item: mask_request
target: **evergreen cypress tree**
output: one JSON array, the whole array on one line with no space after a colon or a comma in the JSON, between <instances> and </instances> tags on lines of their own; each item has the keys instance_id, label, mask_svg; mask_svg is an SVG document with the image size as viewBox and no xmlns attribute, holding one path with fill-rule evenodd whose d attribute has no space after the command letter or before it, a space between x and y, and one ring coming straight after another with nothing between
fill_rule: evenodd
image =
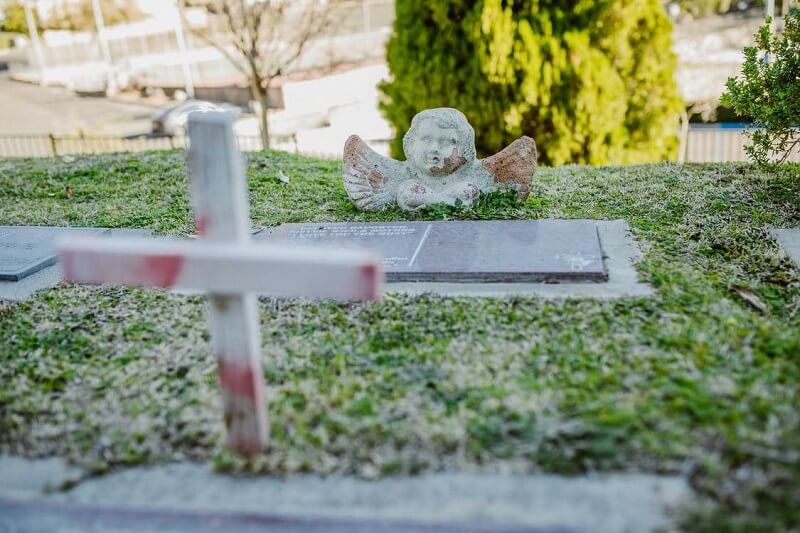
<instances>
[{"instance_id":1,"label":"evergreen cypress tree","mask_svg":"<svg viewBox=\"0 0 800 533\"><path fill-rule=\"evenodd\" d=\"M462 110L475 128L478 152L483 156L493 153L523 134L535 138L543 164L585 163L592 164L648 162L672 157L677 150L677 118L682 106L673 74L676 60L671 50L671 25L658 0L397 0L394 30L386 51L393 79L381 86L385 95L384 112L399 134L392 147L396 157L402 154L401 138L414 114L426 108L448 106Z\"/></svg>"}]
</instances>

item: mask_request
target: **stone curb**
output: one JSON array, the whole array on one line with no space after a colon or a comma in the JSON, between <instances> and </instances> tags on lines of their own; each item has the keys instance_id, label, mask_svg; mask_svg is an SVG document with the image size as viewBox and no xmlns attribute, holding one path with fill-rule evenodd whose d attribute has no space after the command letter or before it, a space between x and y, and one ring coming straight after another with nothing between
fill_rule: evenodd
<instances>
[{"instance_id":1,"label":"stone curb","mask_svg":"<svg viewBox=\"0 0 800 533\"><path fill-rule=\"evenodd\" d=\"M365 525L366 529L453 531L585 531L611 533L669 528L672 522L671 510L693 501L693 494L685 478L632 473L573 477L544 474L510 475L487 473L439 473L410 477L392 477L371 481L349 477L322 477L311 475L283 478L268 476L235 476L213 473L206 465L183 463L131 468L99 477L80 477L84 474L58 458L35 460L0 455L0 517L7 513L3 509L27 504L14 514L18 523L25 526L28 514L56 517L77 524L71 531L80 530L85 517L107 512L123 521L134 515L144 520L158 520L164 512L188 527L175 531L188 531L198 516L215 517L232 527L253 514L260 520L287 520L304 531L322 530L315 525ZM70 490L51 492L66 485Z\"/></svg>"}]
</instances>

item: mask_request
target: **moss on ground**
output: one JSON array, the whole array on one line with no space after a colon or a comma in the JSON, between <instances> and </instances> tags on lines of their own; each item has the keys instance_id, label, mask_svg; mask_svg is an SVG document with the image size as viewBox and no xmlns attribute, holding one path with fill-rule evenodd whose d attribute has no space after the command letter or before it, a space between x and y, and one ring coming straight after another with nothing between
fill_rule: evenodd
<instances>
[{"instance_id":1,"label":"moss on ground","mask_svg":"<svg viewBox=\"0 0 800 533\"><path fill-rule=\"evenodd\" d=\"M598 168L571 166L539 169L530 199L520 207L494 197L475 210L431 209L415 218L626 218L646 253L638 267L642 279L658 288L656 297L612 301L414 297L393 295L369 305L261 300L264 372L267 380L272 438L270 450L247 464L221 450L218 396L202 298L135 289L59 286L22 303L0 302L0 451L29 455L60 454L100 473L117 466L188 458L213 461L219 468L277 473L310 472L352 474L368 477L449 469L573 472L616 470L687 473L708 503L684 512L687 529L797 529L800 522L800 270L781 254L768 228L800 226L800 166L765 170L745 164L703 165L656 165ZM182 152L92 157L0 161L0 223L152 228L161 235L192 232ZM340 184L338 163L269 152L249 156L248 172L254 226L311 221L414 219L398 210L364 214L351 207ZM277 179L278 168L291 178L287 185Z\"/></svg>"}]
</instances>

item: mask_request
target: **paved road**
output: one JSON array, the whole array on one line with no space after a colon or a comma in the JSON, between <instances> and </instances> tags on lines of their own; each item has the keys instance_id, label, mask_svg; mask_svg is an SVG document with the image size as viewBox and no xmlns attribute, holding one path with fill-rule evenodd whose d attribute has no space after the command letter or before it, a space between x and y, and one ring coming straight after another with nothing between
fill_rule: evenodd
<instances>
[{"instance_id":1,"label":"paved road","mask_svg":"<svg viewBox=\"0 0 800 533\"><path fill-rule=\"evenodd\" d=\"M80 97L63 88L45 87L11 80L7 75L0 75L0 135L30 135L56 133L61 134L78 134L82 131L89 135L125 135L149 132L150 127L149 117L154 111L153 107L117 102L104 98Z\"/></svg>"}]
</instances>

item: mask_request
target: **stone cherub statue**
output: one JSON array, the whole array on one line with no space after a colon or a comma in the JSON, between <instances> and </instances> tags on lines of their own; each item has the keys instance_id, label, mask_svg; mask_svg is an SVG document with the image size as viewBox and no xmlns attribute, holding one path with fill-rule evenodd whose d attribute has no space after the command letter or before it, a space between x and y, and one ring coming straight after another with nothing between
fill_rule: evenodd
<instances>
[{"instance_id":1,"label":"stone cherub statue","mask_svg":"<svg viewBox=\"0 0 800 533\"><path fill-rule=\"evenodd\" d=\"M470 206L481 192L490 192L504 187L516 190L521 201L527 198L536 166L537 154L535 141L525 135L497 154L482 160L476 159L475 134L463 113L453 108L437 108L423 111L414 116L410 128L403 138L403 145L406 161L398 161L382 156L371 149L356 134L350 137L344 146L343 169L344 185L349 197L359 208L367 210L381 210L395 201L402 209L412 211L430 205L440 203L455 205L459 199L463 205Z\"/></svg>"}]
</instances>

